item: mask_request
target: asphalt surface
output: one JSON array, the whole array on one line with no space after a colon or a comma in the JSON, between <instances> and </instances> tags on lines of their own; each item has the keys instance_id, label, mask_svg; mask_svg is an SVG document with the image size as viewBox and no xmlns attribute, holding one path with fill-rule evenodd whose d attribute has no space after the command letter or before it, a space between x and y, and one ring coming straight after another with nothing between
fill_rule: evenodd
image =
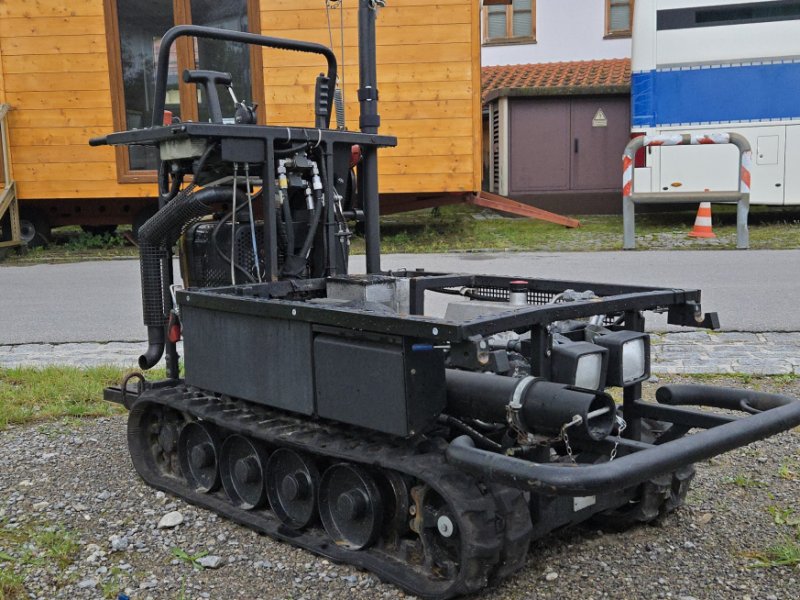
<instances>
[{"instance_id":1,"label":"asphalt surface","mask_svg":"<svg viewBox=\"0 0 800 600\"><path fill-rule=\"evenodd\" d=\"M427 270L494 274L679 288L698 288L703 290L703 309L719 312L723 331L800 331L800 312L796 309L800 294L800 250L742 251L707 251L596 252L578 253L469 253L383 256L383 269L422 268ZM136 260L111 261L17 267L0 267L0 344L129 341L144 340L145 330L141 323L139 268ZM429 314L442 315L447 299L432 295L429 304ZM648 327L654 331L668 330L664 316L652 315ZM351 273L363 272L365 263L363 255L352 259Z\"/></svg>"}]
</instances>

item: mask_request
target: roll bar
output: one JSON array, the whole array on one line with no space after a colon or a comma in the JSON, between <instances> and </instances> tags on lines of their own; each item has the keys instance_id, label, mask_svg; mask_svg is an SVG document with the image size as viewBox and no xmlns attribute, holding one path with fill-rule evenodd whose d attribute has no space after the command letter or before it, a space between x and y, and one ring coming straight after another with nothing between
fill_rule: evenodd
<instances>
[{"instance_id":1,"label":"roll bar","mask_svg":"<svg viewBox=\"0 0 800 600\"><path fill-rule=\"evenodd\" d=\"M278 49L319 54L325 57L328 67L327 76L329 80L329 97L333 99L337 75L337 63L335 55L331 49L320 44L267 36L237 31L221 30L207 27L190 25L181 25L169 29L163 36L158 56L156 86L154 96L155 100L151 126L156 127L162 125L166 98L168 72L171 48L177 39L184 36L234 42ZM329 126L330 115L327 122Z\"/></svg>"}]
</instances>

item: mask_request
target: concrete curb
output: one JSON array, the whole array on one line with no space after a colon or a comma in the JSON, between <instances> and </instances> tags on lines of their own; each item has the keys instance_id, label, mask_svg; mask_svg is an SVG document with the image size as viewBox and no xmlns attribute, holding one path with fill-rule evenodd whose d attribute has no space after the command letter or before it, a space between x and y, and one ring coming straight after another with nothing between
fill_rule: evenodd
<instances>
[{"instance_id":1,"label":"concrete curb","mask_svg":"<svg viewBox=\"0 0 800 600\"><path fill-rule=\"evenodd\" d=\"M652 372L656 374L724 374L739 373L757 375L769 375L800 374L800 332L718 332L692 331L688 332L652 334ZM83 367L109 364L136 370L138 357L145 347L145 342L109 342L105 343L80 343L0 345L0 369L27 366L42 367L50 365L63 365Z\"/></svg>"}]
</instances>

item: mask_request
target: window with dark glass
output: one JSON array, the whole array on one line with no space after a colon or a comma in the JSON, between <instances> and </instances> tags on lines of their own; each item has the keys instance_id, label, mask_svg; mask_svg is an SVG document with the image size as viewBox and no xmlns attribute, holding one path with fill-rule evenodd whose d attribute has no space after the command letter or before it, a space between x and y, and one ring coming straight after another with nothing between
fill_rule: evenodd
<instances>
[{"instance_id":1,"label":"window with dark glass","mask_svg":"<svg viewBox=\"0 0 800 600\"><path fill-rule=\"evenodd\" d=\"M657 30L666 30L750 24L792 20L800 20L800 0L772 0L762 2L740 3L724 6L709 6L659 10L657 14Z\"/></svg>"},{"instance_id":2,"label":"window with dark glass","mask_svg":"<svg viewBox=\"0 0 800 600\"><path fill-rule=\"evenodd\" d=\"M497 5L484 7L484 42L521 41L532 42L535 38L535 0L513 0L512 6Z\"/></svg>"},{"instance_id":3,"label":"window with dark glass","mask_svg":"<svg viewBox=\"0 0 800 600\"><path fill-rule=\"evenodd\" d=\"M162 35L170 28L179 24L193 24L248 32L252 15L258 14L254 0L172 0L106 0L106 17L109 35L109 48L115 123L116 129L130 129L148 126L151 122L154 100L156 63ZM165 109L182 120L206 121L210 118L204 95L193 85L180 82L182 71L187 68L210 69L232 73L236 98L252 101L256 87L253 82L253 59L261 55L252 52L248 46L203 39L181 38L172 48ZM120 181L137 182L151 179L158 164L157 149L148 147L118 148L118 177ZM232 118L234 111L233 101L229 94L219 93L224 116Z\"/></svg>"}]
</instances>

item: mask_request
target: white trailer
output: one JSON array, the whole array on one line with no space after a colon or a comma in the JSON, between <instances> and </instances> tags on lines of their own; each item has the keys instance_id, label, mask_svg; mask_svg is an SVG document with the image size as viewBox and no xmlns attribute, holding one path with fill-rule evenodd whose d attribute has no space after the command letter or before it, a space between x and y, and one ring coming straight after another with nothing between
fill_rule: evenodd
<instances>
[{"instance_id":1,"label":"white trailer","mask_svg":"<svg viewBox=\"0 0 800 600\"><path fill-rule=\"evenodd\" d=\"M766 0L733 2L722 0L637 0L633 29L632 70L632 135L653 135L673 133L704 134L714 132L736 132L746 137L753 150L751 203L763 205L800 205L800 0ZM738 149L730 145L710 146L653 147L641 150L636 161L635 192L674 192L738 190L737 170L731 167L738 159Z\"/></svg>"}]
</instances>

